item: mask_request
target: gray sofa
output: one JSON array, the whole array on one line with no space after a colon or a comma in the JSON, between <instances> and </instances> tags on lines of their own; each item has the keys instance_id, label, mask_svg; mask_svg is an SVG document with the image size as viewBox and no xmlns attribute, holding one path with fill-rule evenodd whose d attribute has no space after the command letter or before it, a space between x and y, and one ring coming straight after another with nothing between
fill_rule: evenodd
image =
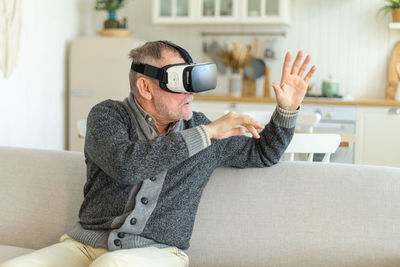
<instances>
[{"instance_id":1,"label":"gray sofa","mask_svg":"<svg viewBox=\"0 0 400 267\"><path fill-rule=\"evenodd\" d=\"M225 168L217 169L206 188L200 205L189 251L191 266L396 266L400 266L400 169L396 168L347 165L328 163L295 163L291 162L262 169L241 169ZM83 153L0 147L0 261L55 243L62 234L71 228L76 220L82 197L82 190L85 180L85 167Z\"/></svg>"}]
</instances>

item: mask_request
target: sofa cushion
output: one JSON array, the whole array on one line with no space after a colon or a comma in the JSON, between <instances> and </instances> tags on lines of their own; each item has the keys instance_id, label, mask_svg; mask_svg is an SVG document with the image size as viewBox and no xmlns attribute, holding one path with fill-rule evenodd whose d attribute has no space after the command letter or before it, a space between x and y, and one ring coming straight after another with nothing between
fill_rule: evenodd
<instances>
[{"instance_id":1,"label":"sofa cushion","mask_svg":"<svg viewBox=\"0 0 400 267\"><path fill-rule=\"evenodd\" d=\"M13 246L0 245L0 263L1 263L9 259L23 255L27 254L34 251L34 250L26 248L17 247Z\"/></svg>"}]
</instances>

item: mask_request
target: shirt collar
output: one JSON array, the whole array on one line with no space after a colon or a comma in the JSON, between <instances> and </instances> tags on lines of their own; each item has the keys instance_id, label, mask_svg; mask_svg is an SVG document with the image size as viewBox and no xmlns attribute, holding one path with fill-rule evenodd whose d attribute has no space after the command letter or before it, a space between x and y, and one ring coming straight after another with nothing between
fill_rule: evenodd
<instances>
[{"instance_id":1,"label":"shirt collar","mask_svg":"<svg viewBox=\"0 0 400 267\"><path fill-rule=\"evenodd\" d=\"M157 135L155 136L161 135L158 130L157 126L156 125L156 120L148 113L143 109L137 101L135 97L133 97L134 101L135 104L149 126L151 130L152 134L153 135ZM170 123L168 127L166 132L162 135L167 135L174 127L177 123L178 122L172 122L174 123Z\"/></svg>"}]
</instances>

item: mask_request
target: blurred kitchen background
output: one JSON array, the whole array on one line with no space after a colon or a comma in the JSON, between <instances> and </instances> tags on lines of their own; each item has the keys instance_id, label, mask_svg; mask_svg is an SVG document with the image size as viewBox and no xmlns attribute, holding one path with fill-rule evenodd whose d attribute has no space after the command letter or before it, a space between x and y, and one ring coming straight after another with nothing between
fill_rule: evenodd
<instances>
[{"instance_id":1,"label":"blurred kitchen background","mask_svg":"<svg viewBox=\"0 0 400 267\"><path fill-rule=\"evenodd\" d=\"M132 37L138 42L152 40L169 40L186 48L197 63L212 60L214 47L231 48L234 43L257 47L256 56L261 58L269 69L269 80L279 82L284 56L287 50L295 54L300 49L312 56L312 64L317 65L318 69L312 80L309 95L321 96L323 81L331 81L337 85L338 101L357 101L350 105L346 105L346 113L342 113L341 105L309 105L307 109L321 114L323 119L334 119L333 123L351 123L349 133L356 134L356 120L365 121L370 117L357 114L357 108L367 108L366 114L375 114L371 107L389 108L393 114L397 114L397 103L391 102L379 103L386 98L385 90L388 82L387 68L392 49L400 39L400 31L389 27L391 16L377 17L377 11L384 5L384 1L376 0L285 0L283 6L279 0L268 1L272 12L277 9L284 14L278 21L269 20L250 22L257 13L247 13L248 20L225 21L221 18L183 21L163 20L159 12L169 12L167 7L173 5L185 9L185 0L128 0L126 6L116 12L118 19L126 18L127 28L133 32ZM6 78L0 75L0 145L55 149L65 149L69 147L70 123L70 88L77 95L87 93L81 88L71 88L71 73L78 72L78 67L70 68L76 64L81 65L80 74L91 67L86 64L85 49L77 53L82 61L71 62L71 43L82 38L86 40L100 38L98 33L108 16L107 12L94 10L94 0L59 0L55 1L41 0L21 0L22 23L17 62L12 74ZM224 96L229 94L227 77L222 69L218 88L209 94ZM256 96L263 97L265 85L264 76L256 81ZM221 110L237 105L230 99L223 99L218 102L213 101L213 105L220 105ZM360 153L360 158L368 150L363 146L358 152L351 151L351 159L347 161L354 162L354 154ZM379 104L359 104L358 99L377 99ZM370 124L360 125L360 131L375 128ZM238 5L236 11L241 12L243 0L234 0ZM374 151L378 155L388 152L385 147ZM94 42L86 51L100 49ZM104 63L111 61L107 56L108 51L104 49ZM122 75L128 84L127 69ZM368 140L369 136L364 133L360 140ZM374 117L370 123L383 121ZM203 1L229 3L224 0ZM119 52L127 56L130 49ZM386 125L394 124L391 117ZM249 5L260 2L248 0ZM395 166L398 161L386 163ZM130 89L126 86L126 95Z\"/></svg>"}]
</instances>

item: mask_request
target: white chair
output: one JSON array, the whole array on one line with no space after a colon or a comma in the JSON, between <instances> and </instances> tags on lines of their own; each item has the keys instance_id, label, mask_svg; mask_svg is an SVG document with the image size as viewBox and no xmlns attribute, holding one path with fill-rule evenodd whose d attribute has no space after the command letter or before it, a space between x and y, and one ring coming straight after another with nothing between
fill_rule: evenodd
<instances>
[{"instance_id":1,"label":"white chair","mask_svg":"<svg viewBox=\"0 0 400 267\"><path fill-rule=\"evenodd\" d=\"M340 144L341 136L337 134L316 134L312 133L314 128L319 122L321 118L320 114L301 111L298 116L296 124L296 131L301 132L307 132L305 133L295 133L292 140L287 149L282 159L290 161L299 160L313 161L314 153L320 153L324 154L322 161L325 162L329 162L331 154L335 153ZM246 111L241 113L243 114L251 116L262 124L266 124L270 121L273 111ZM247 132L248 137L252 135ZM306 157L303 157L305 153Z\"/></svg>"},{"instance_id":2,"label":"white chair","mask_svg":"<svg viewBox=\"0 0 400 267\"><path fill-rule=\"evenodd\" d=\"M306 154L307 156L306 161L312 162L313 160L314 153L321 153L325 154L321 162L330 162L330 155L335 153L340 144L341 140L341 136L338 134L325 134L303 133L295 133L290 143L285 152L284 156L286 155L289 157L288 161L295 161L295 154ZM296 160L297 160L302 157L297 157ZM286 160L285 156L282 160Z\"/></svg>"}]
</instances>

